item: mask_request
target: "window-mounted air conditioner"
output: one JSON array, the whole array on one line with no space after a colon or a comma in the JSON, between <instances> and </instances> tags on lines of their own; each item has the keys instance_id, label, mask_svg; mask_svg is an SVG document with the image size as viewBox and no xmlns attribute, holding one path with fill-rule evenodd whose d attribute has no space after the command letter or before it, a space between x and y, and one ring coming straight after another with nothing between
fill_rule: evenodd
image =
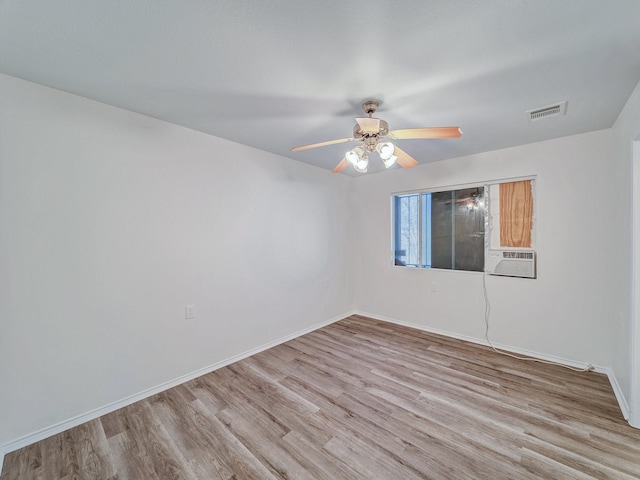
<instances>
[{"instance_id":1,"label":"window-mounted air conditioner","mask_svg":"<svg viewBox=\"0 0 640 480\"><path fill-rule=\"evenodd\" d=\"M494 275L528 278L536 278L535 252L530 250L525 251L521 250L489 250L487 255L486 268L487 273Z\"/></svg>"}]
</instances>

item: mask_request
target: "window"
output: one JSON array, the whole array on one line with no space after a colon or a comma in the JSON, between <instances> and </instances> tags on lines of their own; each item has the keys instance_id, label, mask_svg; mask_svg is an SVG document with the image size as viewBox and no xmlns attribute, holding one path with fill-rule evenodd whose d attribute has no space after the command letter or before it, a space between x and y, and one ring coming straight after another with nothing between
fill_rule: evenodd
<instances>
[{"instance_id":1,"label":"window","mask_svg":"<svg viewBox=\"0 0 640 480\"><path fill-rule=\"evenodd\" d=\"M421 194L395 196L395 264L405 266L419 266L419 256L420 252L419 243L420 239L419 230L419 226L420 210L419 206Z\"/></svg>"},{"instance_id":2,"label":"window","mask_svg":"<svg viewBox=\"0 0 640 480\"><path fill-rule=\"evenodd\" d=\"M405 266L476 271L482 271L484 267L484 241L485 229L484 186L463 189L435 192L413 193L394 196L395 264Z\"/></svg>"},{"instance_id":3,"label":"window","mask_svg":"<svg viewBox=\"0 0 640 480\"><path fill-rule=\"evenodd\" d=\"M487 248L491 245L514 248L532 248L533 222L533 179L513 182L496 182L492 184L444 191L414 192L393 196L393 220L394 264L401 266L447 269L470 271L484 271ZM487 225L493 228L486 232ZM491 203L489 212L486 208Z\"/></svg>"}]
</instances>

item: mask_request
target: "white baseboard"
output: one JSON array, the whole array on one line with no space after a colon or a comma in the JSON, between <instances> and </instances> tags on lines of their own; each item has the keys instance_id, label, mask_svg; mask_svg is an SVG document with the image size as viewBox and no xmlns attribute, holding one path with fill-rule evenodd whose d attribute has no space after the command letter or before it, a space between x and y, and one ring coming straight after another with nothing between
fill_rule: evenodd
<instances>
[{"instance_id":1,"label":"white baseboard","mask_svg":"<svg viewBox=\"0 0 640 480\"><path fill-rule=\"evenodd\" d=\"M427 332L441 335L466 341L486 346L490 346L486 339L466 336L425 326L365 312L356 311L355 314L386 322L413 328ZM496 348L511 353L524 355L542 360L556 363L582 369L588 367L588 363L580 362L564 358L541 353L492 342ZM629 422L629 406L626 400L611 368L596 365L592 365L593 371L607 375L617 400L623 416Z\"/></svg>"},{"instance_id":2,"label":"white baseboard","mask_svg":"<svg viewBox=\"0 0 640 480\"><path fill-rule=\"evenodd\" d=\"M42 429L19 438L4 445L0 445L0 473L5 454L19 449L97 418L171 388L261 352L336 322L353 314L353 312L346 313L273 341L197 370L156 386L77 416Z\"/></svg>"},{"instance_id":3,"label":"white baseboard","mask_svg":"<svg viewBox=\"0 0 640 480\"><path fill-rule=\"evenodd\" d=\"M459 334L452 332L437 329L413 323L363 312L356 312L356 314L387 322L409 327L428 332L462 340L481 345L490 346L486 339L473 337ZM499 344L495 342L491 342L495 348L512 353L533 357L542 360L558 363L576 368L586 368L590 364L540 353L507 345ZM604 373L599 371L599 367L593 366L595 370Z\"/></svg>"},{"instance_id":4,"label":"white baseboard","mask_svg":"<svg viewBox=\"0 0 640 480\"><path fill-rule=\"evenodd\" d=\"M604 368L596 370L598 371L602 370L601 373L605 373L607 375L617 400L624 418L629 422L630 418L630 409L627 401L613 372L610 368ZM631 426L638 427L630 423Z\"/></svg>"}]
</instances>

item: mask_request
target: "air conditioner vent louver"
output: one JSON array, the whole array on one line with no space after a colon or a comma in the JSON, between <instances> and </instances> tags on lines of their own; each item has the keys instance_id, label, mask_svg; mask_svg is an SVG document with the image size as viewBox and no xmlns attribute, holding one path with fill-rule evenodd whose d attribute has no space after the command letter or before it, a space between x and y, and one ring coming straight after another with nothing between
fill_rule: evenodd
<instances>
[{"instance_id":1,"label":"air conditioner vent louver","mask_svg":"<svg viewBox=\"0 0 640 480\"><path fill-rule=\"evenodd\" d=\"M503 258L525 259L533 259L534 254L531 252L508 251L507 251L503 251Z\"/></svg>"},{"instance_id":2,"label":"air conditioner vent louver","mask_svg":"<svg viewBox=\"0 0 640 480\"><path fill-rule=\"evenodd\" d=\"M532 110L527 111L530 121L536 121L544 119L552 118L560 116L565 115L567 102L566 101L560 103Z\"/></svg>"}]
</instances>

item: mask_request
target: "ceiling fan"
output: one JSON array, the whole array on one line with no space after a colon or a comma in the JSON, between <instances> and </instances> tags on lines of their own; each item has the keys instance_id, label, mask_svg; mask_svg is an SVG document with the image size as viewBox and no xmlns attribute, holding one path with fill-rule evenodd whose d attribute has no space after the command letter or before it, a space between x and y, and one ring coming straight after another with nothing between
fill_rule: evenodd
<instances>
[{"instance_id":1,"label":"ceiling fan","mask_svg":"<svg viewBox=\"0 0 640 480\"><path fill-rule=\"evenodd\" d=\"M361 141L362 145L354 148L346 153L344 157L333 170L335 174L341 172L351 165L360 173L366 173L368 165L368 155L374 151L378 153L386 168L391 167L396 162L404 168L412 168L419 163L408 154L386 139L398 140L407 139L430 139L459 138L462 134L460 128L455 126L449 127L433 127L393 130L389 131L388 122L372 116L378 107L380 102L373 100L368 100L363 103L362 107L368 117L355 118L356 123L353 128L353 137L334 140L295 147L290 150L294 152L353 141Z\"/></svg>"}]
</instances>

